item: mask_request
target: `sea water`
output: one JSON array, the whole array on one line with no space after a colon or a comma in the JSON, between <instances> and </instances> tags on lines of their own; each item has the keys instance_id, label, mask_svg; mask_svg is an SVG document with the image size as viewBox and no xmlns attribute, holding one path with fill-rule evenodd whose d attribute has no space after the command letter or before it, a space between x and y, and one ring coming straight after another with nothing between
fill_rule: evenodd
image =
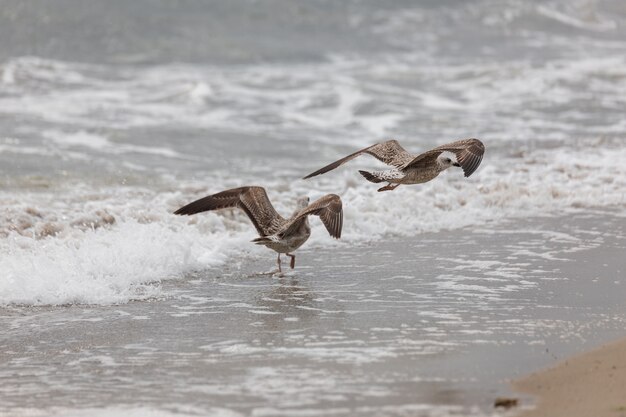
<instances>
[{"instance_id":1,"label":"sea water","mask_svg":"<svg viewBox=\"0 0 626 417\"><path fill-rule=\"evenodd\" d=\"M419 290L424 299L476 297L498 303L537 286L549 274L529 261L514 261L516 256L559 263L562 252L593 250L623 235L621 224L626 206L626 10L621 1L399 1L387 4L371 1L325 2L254 1L108 2L63 0L44 4L28 1L5 1L0 8L0 305L20 314L67 305L97 306L88 319L112 317L111 308L136 300L145 317L156 300L175 300L197 279L229 285L228 275L268 271L276 261L274 253L248 242L257 235L245 215L234 210L180 218L171 214L182 205L206 195L242 185L264 185L276 209L287 217L300 195L340 194L344 205L344 228L341 241L330 239L319 220L312 217L313 236L299 252L297 268L306 280L324 282L330 275L348 287L357 275L332 276L332 267L342 269L355 250L381 262L369 266L363 274L398 284L397 291L411 291L406 285L416 271L386 266L409 258L442 264ZM304 181L301 177L358 149L394 137L410 152L418 153L444 143L470 137L480 138L487 148L481 167L468 179L454 167L428 183L379 194L356 170L382 166L366 155L327 174ZM388 256L376 251L400 241L414 244L449 233L466 236L473 231L515 239L516 220L583 218L610 216L608 241L591 226L530 227L530 235L504 255L487 250L480 260L464 259L460 242L436 247L445 252L420 258L401 248ZM343 351L323 347L316 358L374 363L410 339L415 343L423 328L397 319L391 328L382 323L365 336L356 337L343 327L324 327L324 332L340 331L357 346ZM393 338L381 348L369 349L376 333L401 335L402 323L411 326L409 339ZM449 413L415 404L388 414ZM466 271L493 274L491 284L471 282ZM257 369L249 381L271 380L276 368ZM427 303L420 312L445 321L444 312ZM452 323L471 316L454 310L454 303L445 305ZM474 342L482 340L480 325L467 324L467 334ZM56 321L44 314L36 319L45 328ZM441 353L459 341L441 338ZM236 337L229 335L222 342L236 351ZM372 404L360 415L383 413ZM562 245L552 252L544 247L550 240ZM385 390L369 393L375 397L389 396ZM261 403L268 407L274 397L268 394ZM7 313L10 326L16 325L14 313ZM145 414L157 406L147 400ZM256 353L253 342L241 346ZM283 317L298 324L298 315ZM376 284L367 289L376 297ZM388 308L384 317L396 317Z\"/></svg>"}]
</instances>

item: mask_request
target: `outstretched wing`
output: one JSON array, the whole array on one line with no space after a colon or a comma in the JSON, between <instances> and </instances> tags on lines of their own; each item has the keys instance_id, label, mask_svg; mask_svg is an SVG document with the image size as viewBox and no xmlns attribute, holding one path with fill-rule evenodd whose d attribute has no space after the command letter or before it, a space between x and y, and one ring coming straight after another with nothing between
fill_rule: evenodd
<instances>
[{"instance_id":1,"label":"outstretched wing","mask_svg":"<svg viewBox=\"0 0 626 417\"><path fill-rule=\"evenodd\" d=\"M328 194L315 201L299 212L287 222L281 234L290 234L292 228L299 226L300 222L304 220L309 215L314 215L319 216L324 225L331 236L337 239L341 237L343 218L342 202L339 196L334 194Z\"/></svg>"},{"instance_id":2,"label":"outstretched wing","mask_svg":"<svg viewBox=\"0 0 626 417\"><path fill-rule=\"evenodd\" d=\"M360 150L354 153L332 163L306 176L302 179L306 179L325 173L338 167L362 154L368 154L373 156L385 164L397 167L400 167L411 161L415 156L410 154L395 140L390 140L385 142L375 144L366 148Z\"/></svg>"},{"instance_id":3,"label":"outstretched wing","mask_svg":"<svg viewBox=\"0 0 626 417\"><path fill-rule=\"evenodd\" d=\"M441 153L446 151L454 153L459 164L463 169L465 177L469 177L479 166L482 160L484 154L485 148L482 142L477 139L466 139L443 145L421 154L413 159L401 168L405 170L409 168L416 168L420 166L426 166L434 162Z\"/></svg>"},{"instance_id":4,"label":"outstretched wing","mask_svg":"<svg viewBox=\"0 0 626 417\"><path fill-rule=\"evenodd\" d=\"M261 236L273 234L286 221L276 211L270 201L264 188L253 186L243 187L228 190L199 199L175 211L174 214L181 215L190 215L206 211L237 207L242 209L246 213Z\"/></svg>"}]
</instances>

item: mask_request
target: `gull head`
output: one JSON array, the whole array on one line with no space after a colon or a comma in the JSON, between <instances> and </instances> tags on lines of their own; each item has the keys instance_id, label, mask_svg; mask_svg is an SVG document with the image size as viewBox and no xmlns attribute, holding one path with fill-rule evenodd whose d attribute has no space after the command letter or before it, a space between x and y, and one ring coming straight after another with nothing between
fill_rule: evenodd
<instances>
[{"instance_id":1,"label":"gull head","mask_svg":"<svg viewBox=\"0 0 626 417\"><path fill-rule=\"evenodd\" d=\"M450 153L444 152L437 159L437 164L438 164L441 171L442 171L449 168L453 166L456 167L460 167L460 165L456 160L455 156L454 155Z\"/></svg>"},{"instance_id":2,"label":"gull head","mask_svg":"<svg viewBox=\"0 0 626 417\"><path fill-rule=\"evenodd\" d=\"M298 198L296 202L297 206L297 209L301 209L306 208L309 204L310 200L308 196L302 196Z\"/></svg>"}]
</instances>

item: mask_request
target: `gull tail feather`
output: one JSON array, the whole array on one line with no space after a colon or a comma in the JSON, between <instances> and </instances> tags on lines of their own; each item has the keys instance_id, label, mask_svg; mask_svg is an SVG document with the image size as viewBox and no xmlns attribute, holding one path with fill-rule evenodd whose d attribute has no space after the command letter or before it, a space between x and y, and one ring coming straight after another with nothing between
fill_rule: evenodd
<instances>
[{"instance_id":1,"label":"gull tail feather","mask_svg":"<svg viewBox=\"0 0 626 417\"><path fill-rule=\"evenodd\" d=\"M256 238L251 241L253 243L260 245L266 245L276 241L276 239L271 236L264 236L262 237Z\"/></svg>"},{"instance_id":2,"label":"gull tail feather","mask_svg":"<svg viewBox=\"0 0 626 417\"><path fill-rule=\"evenodd\" d=\"M366 171L360 170L359 171L359 172L364 178L373 183L379 183L385 181L372 173Z\"/></svg>"}]
</instances>

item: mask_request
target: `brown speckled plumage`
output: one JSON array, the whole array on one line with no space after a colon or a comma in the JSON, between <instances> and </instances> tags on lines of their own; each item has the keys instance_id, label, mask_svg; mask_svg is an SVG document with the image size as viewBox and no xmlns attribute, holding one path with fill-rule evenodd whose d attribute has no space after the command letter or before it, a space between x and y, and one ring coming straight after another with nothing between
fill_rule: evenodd
<instances>
[{"instance_id":1,"label":"brown speckled plumage","mask_svg":"<svg viewBox=\"0 0 626 417\"><path fill-rule=\"evenodd\" d=\"M485 147L480 140L472 138L458 141L440 146L419 155L409 154L395 139L373 145L358 151L326 166L304 177L306 179L328 172L363 154L369 154L386 164L391 166L392 170L371 172L359 171L368 181L376 183L386 181L388 185L379 189L379 191L394 190L399 184L418 184L432 180L441 172L451 166L459 166L463 169L465 177L469 177L479 166L483 158ZM440 157L443 152L455 153L456 162L449 159Z\"/></svg>"},{"instance_id":2,"label":"brown speckled plumage","mask_svg":"<svg viewBox=\"0 0 626 417\"><path fill-rule=\"evenodd\" d=\"M343 219L342 203L340 197L334 194L327 194L309 205L307 197L290 218L285 219L276 211L270 201L264 188L255 186L247 186L228 190L199 199L175 211L174 214L181 215L191 215L202 212L235 207L242 209L247 215L259 233L260 237L253 240L254 243L264 245L278 252L278 267L281 271L280 254L284 253L291 257L291 268L295 267L295 255L289 254L307 241L310 235L310 227L308 223L308 215L318 215L331 236L338 239L341 235Z\"/></svg>"}]
</instances>

